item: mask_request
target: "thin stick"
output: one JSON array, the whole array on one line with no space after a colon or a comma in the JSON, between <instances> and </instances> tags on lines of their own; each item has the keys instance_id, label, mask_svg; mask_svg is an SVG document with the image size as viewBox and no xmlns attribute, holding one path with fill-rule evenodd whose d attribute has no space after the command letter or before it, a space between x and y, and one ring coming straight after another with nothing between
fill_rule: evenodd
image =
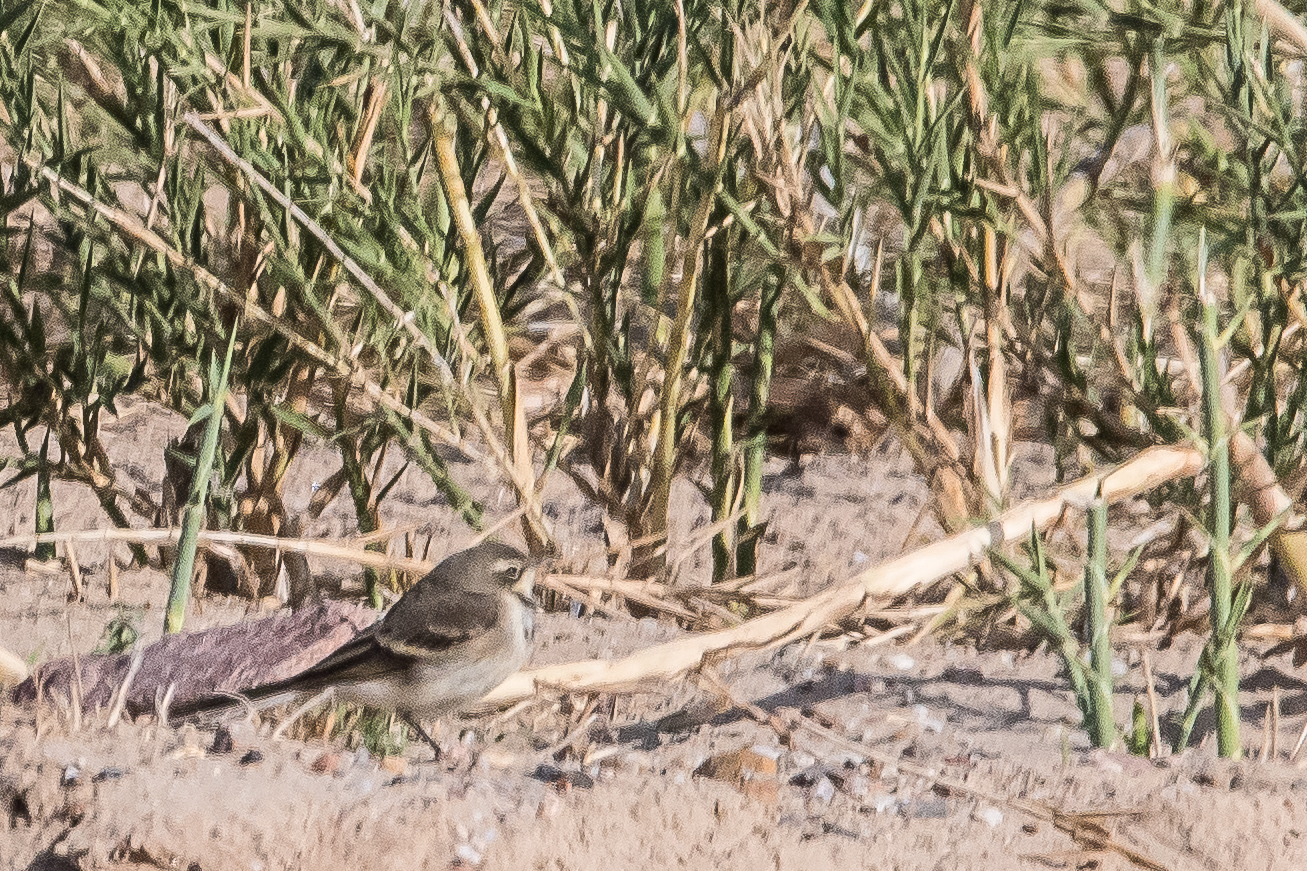
<instances>
[{"instance_id":1,"label":"thin stick","mask_svg":"<svg viewBox=\"0 0 1307 871\"><path fill-rule=\"evenodd\" d=\"M271 735L274 740L279 740L288 728L306 713L334 696L334 687L328 687L321 692L311 698L291 713L289 717L278 725Z\"/></svg>"},{"instance_id":2,"label":"thin stick","mask_svg":"<svg viewBox=\"0 0 1307 871\"><path fill-rule=\"evenodd\" d=\"M1142 652L1142 666L1146 684L1149 707L1151 734L1151 758L1159 758L1162 754L1162 746L1160 738L1159 705L1151 663L1151 655L1145 648Z\"/></svg>"},{"instance_id":3,"label":"thin stick","mask_svg":"<svg viewBox=\"0 0 1307 871\"><path fill-rule=\"evenodd\" d=\"M502 517L476 537L473 541L473 544L478 544L483 541L494 535L499 531L527 513L527 506L518 506L517 508Z\"/></svg>"},{"instance_id":4,"label":"thin stick","mask_svg":"<svg viewBox=\"0 0 1307 871\"><path fill-rule=\"evenodd\" d=\"M548 584L549 587L578 602L583 602L591 608L612 618L629 622L635 622L633 617L626 611L608 606L597 597L585 591L570 586L564 583L557 582ZM659 608L672 614L686 616L693 620L693 614L674 608ZM650 607L660 607L656 605Z\"/></svg>"},{"instance_id":5,"label":"thin stick","mask_svg":"<svg viewBox=\"0 0 1307 871\"><path fill-rule=\"evenodd\" d=\"M504 711L496 715L490 722L493 726L504 723L511 719L519 713L535 703L535 699L526 699L521 701Z\"/></svg>"},{"instance_id":6,"label":"thin stick","mask_svg":"<svg viewBox=\"0 0 1307 871\"><path fill-rule=\"evenodd\" d=\"M1292 764L1296 762L1300 752L1307 740L1307 721L1305 721L1299 735L1288 761Z\"/></svg>"},{"instance_id":7,"label":"thin stick","mask_svg":"<svg viewBox=\"0 0 1307 871\"><path fill-rule=\"evenodd\" d=\"M859 642L860 646L868 647L875 646L887 643L905 635L912 633L917 629L918 624L914 623L906 623Z\"/></svg>"},{"instance_id":8,"label":"thin stick","mask_svg":"<svg viewBox=\"0 0 1307 871\"><path fill-rule=\"evenodd\" d=\"M176 683L170 683L163 696L162 701L158 703L157 707L158 719L161 724L167 724L169 721L169 715L171 704L175 695Z\"/></svg>"},{"instance_id":9,"label":"thin stick","mask_svg":"<svg viewBox=\"0 0 1307 871\"><path fill-rule=\"evenodd\" d=\"M10 651L0 648L0 687L20 683L28 678L29 671L25 662Z\"/></svg>"},{"instance_id":10,"label":"thin stick","mask_svg":"<svg viewBox=\"0 0 1307 871\"><path fill-rule=\"evenodd\" d=\"M72 685L72 732L80 731L81 721L81 706L84 695L80 665L80 660L74 642L70 612L65 610L66 627L74 668L74 681Z\"/></svg>"},{"instance_id":11,"label":"thin stick","mask_svg":"<svg viewBox=\"0 0 1307 871\"><path fill-rule=\"evenodd\" d=\"M599 718L599 713L590 713L582 718L576 727L569 732L559 741L538 752L537 757L541 759L551 758L564 749L570 747L588 732L590 728Z\"/></svg>"},{"instance_id":12,"label":"thin stick","mask_svg":"<svg viewBox=\"0 0 1307 871\"><path fill-rule=\"evenodd\" d=\"M68 562L69 571L73 586L76 602L84 601L84 595L81 570L72 539L64 543L65 552Z\"/></svg>"},{"instance_id":13,"label":"thin stick","mask_svg":"<svg viewBox=\"0 0 1307 871\"><path fill-rule=\"evenodd\" d=\"M1263 731L1261 744L1257 755L1258 761L1264 761L1268 760L1270 752L1271 736L1271 704L1269 701L1265 707L1263 721Z\"/></svg>"},{"instance_id":14,"label":"thin stick","mask_svg":"<svg viewBox=\"0 0 1307 871\"><path fill-rule=\"evenodd\" d=\"M117 601L119 597L120 591L118 568L111 549L108 560L108 595L111 602Z\"/></svg>"},{"instance_id":15,"label":"thin stick","mask_svg":"<svg viewBox=\"0 0 1307 871\"><path fill-rule=\"evenodd\" d=\"M1271 729L1270 748L1270 757L1273 761L1278 758L1278 737L1280 729L1280 689L1278 685L1274 685L1272 689L1272 696L1270 714Z\"/></svg>"},{"instance_id":16,"label":"thin stick","mask_svg":"<svg viewBox=\"0 0 1307 871\"><path fill-rule=\"evenodd\" d=\"M112 728L118 723L125 705L131 685L142 664L144 647L138 642L134 648L129 668L122 682L113 699L107 723L108 728Z\"/></svg>"}]
</instances>

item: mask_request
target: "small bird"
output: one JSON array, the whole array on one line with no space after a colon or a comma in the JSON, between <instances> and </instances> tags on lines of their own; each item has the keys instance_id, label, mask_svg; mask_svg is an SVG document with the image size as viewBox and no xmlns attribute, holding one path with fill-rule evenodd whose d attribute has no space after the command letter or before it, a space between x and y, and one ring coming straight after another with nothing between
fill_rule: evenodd
<instances>
[{"instance_id":1,"label":"small bird","mask_svg":"<svg viewBox=\"0 0 1307 871\"><path fill-rule=\"evenodd\" d=\"M331 689L335 700L396 711L426 736L417 722L456 712L475 702L524 665L530 655L533 632L534 563L517 549L498 542L486 542L448 557L404 593L384 617L314 665L289 678L249 689L237 696L211 696L175 708L168 717L176 722L214 713L248 700L260 708L288 702Z\"/></svg>"}]
</instances>

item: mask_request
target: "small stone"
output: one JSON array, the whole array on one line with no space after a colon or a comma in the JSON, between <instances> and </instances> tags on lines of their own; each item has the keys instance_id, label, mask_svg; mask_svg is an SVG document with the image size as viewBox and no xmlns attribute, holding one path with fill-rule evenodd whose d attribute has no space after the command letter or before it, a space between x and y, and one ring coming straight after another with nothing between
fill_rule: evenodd
<instances>
[{"instance_id":1,"label":"small stone","mask_svg":"<svg viewBox=\"0 0 1307 871\"><path fill-rule=\"evenodd\" d=\"M886 661L888 665L897 670L905 672L913 669L916 665L915 659L911 656L905 653L898 653L888 657Z\"/></svg>"},{"instance_id":2,"label":"small stone","mask_svg":"<svg viewBox=\"0 0 1307 871\"><path fill-rule=\"evenodd\" d=\"M456 856L459 861L468 865L476 866L480 864L483 858L482 854L469 844L460 844L455 850Z\"/></svg>"},{"instance_id":3,"label":"small stone","mask_svg":"<svg viewBox=\"0 0 1307 871\"><path fill-rule=\"evenodd\" d=\"M996 827L1003 821L1003 815L1002 811L995 807L987 806L977 809L974 815L977 820L990 826L991 828Z\"/></svg>"},{"instance_id":4,"label":"small stone","mask_svg":"<svg viewBox=\"0 0 1307 871\"><path fill-rule=\"evenodd\" d=\"M942 798L932 798L914 800L910 805L900 805L899 812L904 817L923 819L944 819L947 815L947 801Z\"/></svg>"},{"instance_id":5,"label":"small stone","mask_svg":"<svg viewBox=\"0 0 1307 871\"><path fill-rule=\"evenodd\" d=\"M1099 770L1111 774L1119 774L1124 772L1124 766L1121 761L1112 754L1100 748L1096 748L1088 754L1088 761Z\"/></svg>"},{"instance_id":6,"label":"small stone","mask_svg":"<svg viewBox=\"0 0 1307 871\"><path fill-rule=\"evenodd\" d=\"M262 761L264 757L262 753L256 749L251 749L242 756L238 762L239 765L244 766L254 765Z\"/></svg>"},{"instance_id":7,"label":"small stone","mask_svg":"<svg viewBox=\"0 0 1307 871\"><path fill-rule=\"evenodd\" d=\"M813 755L803 751L795 751L790 754L790 763L797 769L806 769L811 767L816 764L816 759Z\"/></svg>"},{"instance_id":8,"label":"small stone","mask_svg":"<svg viewBox=\"0 0 1307 871\"><path fill-rule=\"evenodd\" d=\"M209 752L213 754L226 754L232 752L235 747L232 734L229 729L224 726L219 728L215 733Z\"/></svg>"},{"instance_id":9,"label":"small stone","mask_svg":"<svg viewBox=\"0 0 1307 871\"><path fill-rule=\"evenodd\" d=\"M863 774L859 773L852 775L846 779L845 788L848 793L855 798L861 799L866 796L870 789L870 778Z\"/></svg>"},{"instance_id":10,"label":"small stone","mask_svg":"<svg viewBox=\"0 0 1307 871\"><path fill-rule=\"evenodd\" d=\"M881 794L872 799L870 806L878 814L885 813L896 809L899 803L898 798L891 794Z\"/></svg>"},{"instance_id":11,"label":"small stone","mask_svg":"<svg viewBox=\"0 0 1307 871\"><path fill-rule=\"evenodd\" d=\"M942 733L944 726L944 721L930 716L929 710L923 705L918 704L913 706L913 712L919 725L925 730L936 733Z\"/></svg>"},{"instance_id":12,"label":"small stone","mask_svg":"<svg viewBox=\"0 0 1307 871\"><path fill-rule=\"evenodd\" d=\"M487 748L481 752L479 758L480 762L490 769L503 770L511 768L518 760L517 754L498 748Z\"/></svg>"},{"instance_id":13,"label":"small stone","mask_svg":"<svg viewBox=\"0 0 1307 871\"><path fill-rule=\"evenodd\" d=\"M316 773L335 773L340 769L342 760L340 754L329 751L321 754L314 760L310 767L311 770Z\"/></svg>"},{"instance_id":14,"label":"small stone","mask_svg":"<svg viewBox=\"0 0 1307 871\"><path fill-rule=\"evenodd\" d=\"M817 782L813 789L813 797L818 800L824 803L829 803L835 795L835 788L831 780L827 777L822 777Z\"/></svg>"}]
</instances>

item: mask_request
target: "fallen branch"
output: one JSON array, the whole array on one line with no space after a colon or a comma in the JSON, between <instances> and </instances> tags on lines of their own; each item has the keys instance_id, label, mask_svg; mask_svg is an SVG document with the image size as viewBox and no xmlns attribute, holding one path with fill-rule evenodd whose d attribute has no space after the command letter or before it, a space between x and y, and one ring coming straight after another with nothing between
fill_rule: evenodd
<instances>
[{"instance_id":1,"label":"fallen branch","mask_svg":"<svg viewBox=\"0 0 1307 871\"><path fill-rule=\"evenodd\" d=\"M17 684L27 679L29 673L25 662L16 655L0 647L0 687Z\"/></svg>"},{"instance_id":2,"label":"fallen branch","mask_svg":"<svg viewBox=\"0 0 1307 871\"><path fill-rule=\"evenodd\" d=\"M502 706L530 697L540 690L587 692L628 690L649 681L670 679L696 668L711 654L718 658L727 652L775 647L816 632L856 611L868 596L894 596L963 570L979 561L993 547L1028 536L1032 526L1041 530L1053 524L1066 510L1087 504L1101 484L1103 498L1111 503L1143 493L1171 480L1197 475L1204 465L1200 453L1192 448L1160 447L1148 449L1115 470L1091 476L1067 486L1052 497L1019 505L985 526L963 532L860 573L807 600L725 630L701 634L658 645L620 659L583 661L518 672L486 697L485 705Z\"/></svg>"}]
</instances>

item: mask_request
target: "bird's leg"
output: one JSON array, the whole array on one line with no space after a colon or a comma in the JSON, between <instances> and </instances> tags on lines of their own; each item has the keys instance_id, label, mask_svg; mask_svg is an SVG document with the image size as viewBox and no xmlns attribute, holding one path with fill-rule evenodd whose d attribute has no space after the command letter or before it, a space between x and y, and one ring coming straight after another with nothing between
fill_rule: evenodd
<instances>
[{"instance_id":1,"label":"bird's leg","mask_svg":"<svg viewBox=\"0 0 1307 871\"><path fill-rule=\"evenodd\" d=\"M434 762L440 762L443 754L439 746L436 742L423 728L417 718L407 714L402 715L404 720L432 749L434 753Z\"/></svg>"},{"instance_id":2,"label":"bird's leg","mask_svg":"<svg viewBox=\"0 0 1307 871\"><path fill-rule=\"evenodd\" d=\"M306 713L334 696L334 687L328 687L295 710L288 718L279 724L272 734L274 740L280 739L285 731L302 716Z\"/></svg>"}]
</instances>

